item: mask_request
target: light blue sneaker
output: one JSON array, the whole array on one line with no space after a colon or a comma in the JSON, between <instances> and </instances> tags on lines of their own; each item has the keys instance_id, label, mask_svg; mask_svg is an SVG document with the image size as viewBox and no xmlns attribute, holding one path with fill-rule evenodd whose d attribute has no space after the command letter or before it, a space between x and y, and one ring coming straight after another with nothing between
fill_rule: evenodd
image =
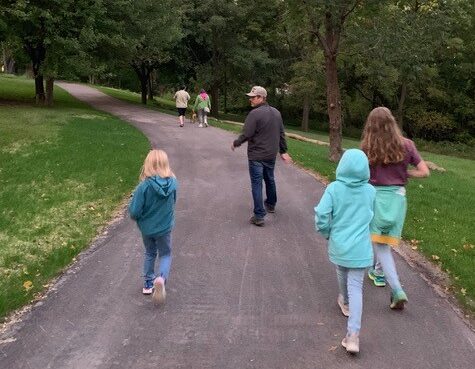
<instances>
[{"instance_id":1,"label":"light blue sneaker","mask_svg":"<svg viewBox=\"0 0 475 369\"><path fill-rule=\"evenodd\" d=\"M373 268L369 268L368 273L368 277L373 281L374 285L380 287L384 287L386 286L386 282L384 274L382 271L377 271Z\"/></svg>"},{"instance_id":2,"label":"light blue sneaker","mask_svg":"<svg viewBox=\"0 0 475 369\"><path fill-rule=\"evenodd\" d=\"M408 299L406 294L401 288L400 290L394 291L393 291L391 295L391 299L390 308L393 309L400 310L404 309L405 305L408 301Z\"/></svg>"}]
</instances>

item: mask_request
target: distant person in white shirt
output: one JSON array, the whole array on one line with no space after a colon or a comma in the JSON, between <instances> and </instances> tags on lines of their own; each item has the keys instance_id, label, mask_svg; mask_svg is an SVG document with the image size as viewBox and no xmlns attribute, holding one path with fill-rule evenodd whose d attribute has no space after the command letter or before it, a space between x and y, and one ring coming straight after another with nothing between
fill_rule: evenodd
<instances>
[{"instance_id":1,"label":"distant person in white shirt","mask_svg":"<svg viewBox=\"0 0 475 369\"><path fill-rule=\"evenodd\" d=\"M184 126L184 122L186 111L188 104L189 99L190 101L190 95L186 91L186 87L182 86L180 90L175 93L174 98L176 101L176 107L178 112L179 120L179 126L182 127Z\"/></svg>"}]
</instances>

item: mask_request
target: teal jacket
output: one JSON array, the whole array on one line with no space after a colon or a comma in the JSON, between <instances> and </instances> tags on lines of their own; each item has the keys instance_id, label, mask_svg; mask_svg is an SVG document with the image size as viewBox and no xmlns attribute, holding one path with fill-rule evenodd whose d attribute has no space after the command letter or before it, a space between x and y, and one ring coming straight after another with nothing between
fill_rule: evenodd
<instances>
[{"instance_id":1,"label":"teal jacket","mask_svg":"<svg viewBox=\"0 0 475 369\"><path fill-rule=\"evenodd\" d=\"M375 197L375 188L368 183L370 175L368 159L362 150L350 149L345 152L338 165L336 172L336 180L328 186L315 209L315 224L317 231L329 240L328 248L329 258L332 263L349 268L364 268L373 265L373 252L369 229L369 225L373 217L373 209Z\"/></svg>"},{"instance_id":2,"label":"teal jacket","mask_svg":"<svg viewBox=\"0 0 475 369\"><path fill-rule=\"evenodd\" d=\"M131 218L137 222L139 228L143 235L148 236L160 236L170 232L174 225L175 221L174 212L176 200L176 192L178 184L176 178L171 177L167 178L162 178L158 176L149 177L142 181L137 187L134 192L128 208Z\"/></svg>"}]
</instances>

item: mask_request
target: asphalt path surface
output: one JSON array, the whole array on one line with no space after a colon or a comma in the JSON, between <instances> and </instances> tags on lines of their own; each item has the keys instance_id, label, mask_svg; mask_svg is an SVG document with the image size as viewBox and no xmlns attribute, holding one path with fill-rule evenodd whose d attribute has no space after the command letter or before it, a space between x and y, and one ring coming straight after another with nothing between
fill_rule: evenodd
<instances>
[{"instance_id":1,"label":"asphalt path surface","mask_svg":"<svg viewBox=\"0 0 475 369\"><path fill-rule=\"evenodd\" d=\"M252 206L245 145L232 153L230 146L236 135L213 127L200 128L187 122L184 128L178 127L178 118L116 100L86 86L60 83L71 94L101 110L107 111L131 123L146 134L152 145L167 151L180 184L173 237L173 260L166 303L159 307L152 305L151 298L141 295L142 242L136 226L124 213L58 281L52 291L4 334L0 346L0 369L89 368L214 368L218 369L337 368L420 369L475 368L475 335L444 300L419 275L397 256L398 270L410 300L405 311L392 311L389 307L389 288L378 288L365 281L364 307L359 356L350 355L339 345L346 331L346 318L342 316L336 304L337 288L335 270L328 260L325 240L315 233L313 207L323 193L324 186L300 168L278 161L276 172L278 202L275 214L267 215L265 227L261 228L249 224Z\"/></svg>"}]
</instances>

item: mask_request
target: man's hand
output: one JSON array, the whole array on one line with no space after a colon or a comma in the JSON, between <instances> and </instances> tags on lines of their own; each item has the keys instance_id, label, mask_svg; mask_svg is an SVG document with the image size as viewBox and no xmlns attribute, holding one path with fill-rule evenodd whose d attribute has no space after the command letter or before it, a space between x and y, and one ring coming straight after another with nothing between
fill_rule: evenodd
<instances>
[{"instance_id":1,"label":"man's hand","mask_svg":"<svg viewBox=\"0 0 475 369\"><path fill-rule=\"evenodd\" d=\"M283 153L282 155L281 153L281 158L284 162L288 164L292 163L292 159L288 153Z\"/></svg>"},{"instance_id":2,"label":"man's hand","mask_svg":"<svg viewBox=\"0 0 475 369\"><path fill-rule=\"evenodd\" d=\"M231 150L234 151L235 149L234 143L232 143L231 146Z\"/></svg>"}]
</instances>

